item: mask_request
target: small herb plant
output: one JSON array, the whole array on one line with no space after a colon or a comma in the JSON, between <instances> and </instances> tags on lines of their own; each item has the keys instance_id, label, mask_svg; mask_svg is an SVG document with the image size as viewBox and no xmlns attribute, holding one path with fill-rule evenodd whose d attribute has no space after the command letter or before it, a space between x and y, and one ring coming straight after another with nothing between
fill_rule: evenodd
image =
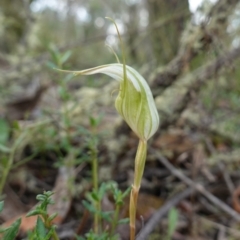
<instances>
[{"instance_id":1,"label":"small herb plant","mask_svg":"<svg viewBox=\"0 0 240 240\"><path fill-rule=\"evenodd\" d=\"M54 192L48 191L41 194L37 195L36 199L41 203L34 209L27 214L28 217L33 216L38 216L35 228L33 230L29 235L28 238L30 240L51 240L49 239L59 240L59 239L56 232L56 226L52 223L53 219L57 216L57 212L49 216L48 212L47 211L48 206L54 203L51 198Z\"/></svg>"},{"instance_id":2,"label":"small herb plant","mask_svg":"<svg viewBox=\"0 0 240 240\"><path fill-rule=\"evenodd\" d=\"M94 221L94 231L90 231L86 236L86 239L101 239L99 238L91 238L94 236L99 237L106 236L102 239L106 239L113 240L118 239L118 235L115 234L116 229L119 224L129 223L129 219L123 219L119 220L119 215L120 209L124 203L124 199L129 193L131 189L129 187L124 193L120 190L115 182L110 182L106 183L102 183L97 191L93 190L92 192L87 192L86 198L83 202L84 207L95 216L98 215L98 226L96 230ZM115 207L113 211L107 211L109 212L98 210L100 209L95 207L101 204L104 196L108 195L106 194L110 194L113 196L114 202ZM83 239L85 238L80 238Z\"/></svg>"},{"instance_id":3,"label":"small herb plant","mask_svg":"<svg viewBox=\"0 0 240 240\"><path fill-rule=\"evenodd\" d=\"M30 231L26 240L51 240L49 239L59 240L59 239L56 232L56 226L52 223L53 219L57 216L57 213L53 214L49 216L47 212L48 205L53 204L51 197L54 193L50 191L48 191L41 194L37 195L37 199L40 203L37 207L28 213L27 216L38 216L37 219L36 224L34 228L31 232ZM21 220L19 217L10 227L4 228L0 228L0 237L2 233L3 235L2 240L13 240L17 237L21 222ZM4 203L2 200L0 203L0 214L3 209Z\"/></svg>"}]
</instances>

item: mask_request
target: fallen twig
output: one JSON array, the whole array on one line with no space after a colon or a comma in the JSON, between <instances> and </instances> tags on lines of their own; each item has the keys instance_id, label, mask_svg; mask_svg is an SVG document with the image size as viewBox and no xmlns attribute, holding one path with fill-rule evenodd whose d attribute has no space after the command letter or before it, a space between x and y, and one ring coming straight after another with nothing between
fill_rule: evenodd
<instances>
[{"instance_id":1,"label":"fallen twig","mask_svg":"<svg viewBox=\"0 0 240 240\"><path fill-rule=\"evenodd\" d=\"M217 198L212 194L208 191L202 185L198 183L194 183L191 179L186 176L180 171L173 166L166 158L156 151L152 150L151 151L164 166L175 176L184 182L184 183L193 188L197 191L199 192L215 205L217 207L221 209L235 220L239 222L240 222L240 215L230 207L223 202Z\"/></svg>"},{"instance_id":2,"label":"fallen twig","mask_svg":"<svg viewBox=\"0 0 240 240\"><path fill-rule=\"evenodd\" d=\"M166 204L161 207L151 218L140 232L137 237L136 240L144 240L148 238L146 237L150 234L161 219L172 207L176 205L182 200L192 194L195 190L192 188L187 188L187 189L180 193L175 196L166 202Z\"/></svg>"},{"instance_id":3,"label":"fallen twig","mask_svg":"<svg viewBox=\"0 0 240 240\"><path fill-rule=\"evenodd\" d=\"M187 106L191 98L191 91L198 92L203 85L211 78L215 76L225 69L231 64L233 64L236 60L240 58L240 47L234 48L224 53L216 59L199 68L193 72L181 78L180 78L169 87L160 95L155 98L158 111L161 116L161 129L164 129L178 119L180 115Z\"/></svg>"},{"instance_id":4,"label":"fallen twig","mask_svg":"<svg viewBox=\"0 0 240 240\"><path fill-rule=\"evenodd\" d=\"M161 87L165 88L169 86L178 79L180 75L181 75L194 57L209 49L210 47L215 45L217 40L220 36L221 31L218 30L226 28L226 23L230 15L232 14L228 14L234 10L239 1L237 0L219 0L215 5L214 3L206 13L205 21L200 24L196 24L190 21L188 25L183 32L177 56L167 65L164 67L160 66L155 70L150 78L150 82L152 82L152 87L157 88Z\"/></svg>"}]
</instances>

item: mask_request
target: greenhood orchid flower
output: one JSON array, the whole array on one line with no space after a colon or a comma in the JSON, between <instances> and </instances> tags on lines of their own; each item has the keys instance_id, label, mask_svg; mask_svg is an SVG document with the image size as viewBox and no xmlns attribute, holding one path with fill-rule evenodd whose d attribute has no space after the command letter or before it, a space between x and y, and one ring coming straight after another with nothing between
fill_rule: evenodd
<instances>
[{"instance_id":1,"label":"greenhood orchid flower","mask_svg":"<svg viewBox=\"0 0 240 240\"><path fill-rule=\"evenodd\" d=\"M152 94L150 89L146 81L136 70L129 66L126 66L125 71L123 70L125 66L119 63L104 65L80 71L66 71L71 72L75 75L90 75L94 74L101 73L105 74L111 77L120 82L120 90L115 102L115 106L118 112L124 119L130 127L141 140L146 141L156 132L159 126L159 117Z\"/></svg>"},{"instance_id":2,"label":"greenhood orchid flower","mask_svg":"<svg viewBox=\"0 0 240 240\"><path fill-rule=\"evenodd\" d=\"M115 21L111 18L107 18L115 24L121 45L123 58L123 64L119 63L104 65L80 71L70 71L60 70L60 71L72 73L75 75L90 75L100 73L106 74L119 82L120 84L119 92L115 102L115 106L118 112L124 119L139 138L139 143L135 159L135 168L134 181L131 192L129 210L130 224L130 239L135 240L135 223L137 204L138 194L140 187L146 159L147 149L147 142L157 130L159 126L159 117L151 91L146 81L136 70L131 67L126 65L125 60L123 43ZM118 61L119 61L116 55L115 55ZM97 218L96 220L96 226L97 224Z\"/></svg>"}]
</instances>

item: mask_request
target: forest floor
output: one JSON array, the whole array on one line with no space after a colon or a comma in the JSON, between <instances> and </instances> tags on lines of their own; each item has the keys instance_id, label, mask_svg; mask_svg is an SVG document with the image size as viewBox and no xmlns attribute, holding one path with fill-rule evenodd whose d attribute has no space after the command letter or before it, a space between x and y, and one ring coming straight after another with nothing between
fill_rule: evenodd
<instances>
[{"instance_id":1,"label":"forest floor","mask_svg":"<svg viewBox=\"0 0 240 240\"><path fill-rule=\"evenodd\" d=\"M39 121L39 112L43 103L39 99L32 109L37 113L33 116L28 116L28 120L12 121L10 126L8 121L1 119L2 129L8 129L6 141L8 146L12 145L10 155L3 153L2 158L9 159L13 153L13 161L4 189L4 209L0 216L1 222L4 226L8 226L18 218L22 218L18 239L23 239L27 232L33 229L36 221L36 217L26 217L27 213L35 207L37 203L36 196L44 191L53 191L53 199L55 204L48 207L48 214L58 213L53 223L57 225L57 232L61 240L75 239L75 234L82 237L93 228L93 213L84 206L83 201L93 188L92 173L92 163L93 153L96 153L98 164L98 178L99 186L105 183L124 191L132 184L134 173L134 159L138 142L137 138L117 116L114 108L105 108L105 113L100 117L87 117L85 123L81 127L74 121L67 122L73 115L59 113L61 121L53 114L47 113L48 118ZM240 189L239 156L238 151L233 149L231 140L222 139L220 136L197 130L193 127L186 127L185 119L180 117L176 124L165 131L158 132L149 142L149 148L139 198L137 212L137 239L209 240L240 239ZM101 212L114 211L116 206L113 197L113 191L106 188L101 198ZM129 229L128 224L123 224L116 227L115 232L124 240L129 240ZM128 217L128 205L129 197L126 197L120 209L119 219L124 219ZM18 111L22 106L20 100L11 105L11 111ZM102 227L107 230L111 224L107 220L102 222ZM94 94L89 87L80 91ZM32 99L27 104L32 103Z\"/></svg>"}]
</instances>

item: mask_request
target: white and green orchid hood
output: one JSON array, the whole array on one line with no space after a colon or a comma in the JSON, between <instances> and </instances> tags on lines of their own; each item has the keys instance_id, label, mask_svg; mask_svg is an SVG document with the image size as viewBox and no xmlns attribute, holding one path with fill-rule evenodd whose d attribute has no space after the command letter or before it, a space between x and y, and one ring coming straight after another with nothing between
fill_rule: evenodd
<instances>
[{"instance_id":1,"label":"white and green orchid hood","mask_svg":"<svg viewBox=\"0 0 240 240\"><path fill-rule=\"evenodd\" d=\"M136 70L129 66L125 66L119 63L104 65L80 71L65 71L70 72L76 75L90 75L100 73L105 74L120 82L120 87L118 95L115 102L115 106L118 112L124 119L130 127L136 134L141 140L147 141L157 130L159 126L159 117L153 97L150 89L146 81Z\"/></svg>"}]
</instances>

